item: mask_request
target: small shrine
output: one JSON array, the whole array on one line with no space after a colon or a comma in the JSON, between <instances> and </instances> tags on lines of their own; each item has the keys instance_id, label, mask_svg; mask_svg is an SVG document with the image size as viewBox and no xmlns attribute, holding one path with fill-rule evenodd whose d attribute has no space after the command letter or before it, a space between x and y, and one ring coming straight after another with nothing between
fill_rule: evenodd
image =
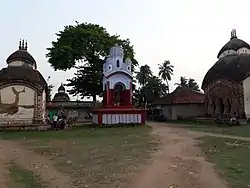
<instances>
[{"instance_id":1,"label":"small shrine","mask_svg":"<svg viewBox=\"0 0 250 188\"><path fill-rule=\"evenodd\" d=\"M132 78L133 80L132 73L132 62L128 57L124 62L124 53L122 47L118 45L116 45L111 48L109 56L103 66L103 89L104 93L103 100L103 107L101 108L93 109L92 114L93 120L92 120L94 124L102 124L106 125L119 124L132 124L130 123L139 124L145 124L145 111L142 109L134 109L132 102Z\"/></svg>"}]
</instances>

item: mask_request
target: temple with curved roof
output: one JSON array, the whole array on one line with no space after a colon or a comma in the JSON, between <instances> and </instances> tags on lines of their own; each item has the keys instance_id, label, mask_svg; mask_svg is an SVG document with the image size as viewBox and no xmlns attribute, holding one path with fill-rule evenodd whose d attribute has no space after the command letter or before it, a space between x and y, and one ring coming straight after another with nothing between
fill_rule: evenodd
<instances>
[{"instance_id":1,"label":"temple with curved roof","mask_svg":"<svg viewBox=\"0 0 250 188\"><path fill-rule=\"evenodd\" d=\"M58 91L54 96L54 97L52 101L59 101L57 102L62 101L70 101L70 98L66 92L66 90L63 84L62 83L58 89Z\"/></svg>"},{"instance_id":2,"label":"temple with curved roof","mask_svg":"<svg viewBox=\"0 0 250 188\"><path fill-rule=\"evenodd\" d=\"M46 118L46 97L48 89L47 84L45 80L41 74L37 69L37 64L35 60L32 55L28 52L27 43L23 39L19 44L19 49L11 54L7 59L7 67L0 70L0 123L7 123L11 124L18 123L44 123Z\"/></svg>"},{"instance_id":3,"label":"temple with curved roof","mask_svg":"<svg viewBox=\"0 0 250 188\"><path fill-rule=\"evenodd\" d=\"M242 117L246 116L245 109L244 84L245 80L248 78L250 70L250 47L248 43L238 38L236 34L236 30L232 30L230 40L222 47L217 56L218 60L208 71L205 76L203 80L202 87L205 93L205 101L207 112L208 114L213 116L218 115L230 115L231 113L235 113Z\"/></svg>"}]
</instances>

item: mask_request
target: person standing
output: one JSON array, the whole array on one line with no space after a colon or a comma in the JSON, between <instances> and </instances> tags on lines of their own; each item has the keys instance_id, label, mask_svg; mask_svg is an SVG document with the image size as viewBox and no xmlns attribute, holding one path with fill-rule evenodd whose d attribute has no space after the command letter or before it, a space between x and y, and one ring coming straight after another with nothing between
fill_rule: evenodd
<instances>
[{"instance_id":1,"label":"person standing","mask_svg":"<svg viewBox=\"0 0 250 188\"><path fill-rule=\"evenodd\" d=\"M58 116L56 112L53 117L52 130L54 130L56 128L58 120Z\"/></svg>"}]
</instances>

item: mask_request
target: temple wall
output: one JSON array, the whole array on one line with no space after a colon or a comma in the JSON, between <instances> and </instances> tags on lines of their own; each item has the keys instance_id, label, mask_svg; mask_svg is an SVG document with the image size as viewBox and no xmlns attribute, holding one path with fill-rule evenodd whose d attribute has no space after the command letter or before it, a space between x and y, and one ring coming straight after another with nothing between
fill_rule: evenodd
<instances>
[{"instance_id":1,"label":"temple wall","mask_svg":"<svg viewBox=\"0 0 250 188\"><path fill-rule=\"evenodd\" d=\"M26 86L27 85L7 85L9 86L4 86L0 88L0 123L19 123L21 122L32 123L34 115L36 105L35 102L35 95L36 91L31 88Z\"/></svg>"},{"instance_id":2,"label":"temple wall","mask_svg":"<svg viewBox=\"0 0 250 188\"><path fill-rule=\"evenodd\" d=\"M250 118L250 77L246 78L243 82L244 100L244 107L247 119Z\"/></svg>"},{"instance_id":3,"label":"temple wall","mask_svg":"<svg viewBox=\"0 0 250 188\"><path fill-rule=\"evenodd\" d=\"M205 103L207 114L212 116L223 115L228 116L232 113L237 113L240 117L244 117L245 111L244 106L244 102L243 83L241 82L235 82L223 79L214 79L209 83L205 89Z\"/></svg>"}]
</instances>

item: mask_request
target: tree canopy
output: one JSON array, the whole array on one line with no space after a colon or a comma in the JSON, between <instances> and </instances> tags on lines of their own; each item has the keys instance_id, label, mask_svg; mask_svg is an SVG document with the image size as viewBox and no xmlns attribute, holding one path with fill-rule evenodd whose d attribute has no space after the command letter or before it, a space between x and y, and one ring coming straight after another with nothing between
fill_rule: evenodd
<instances>
[{"instance_id":1,"label":"tree canopy","mask_svg":"<svg viewBox=\"0 0 250 188\"><path fill-rule=\"evenodd\" d=\"M66 71L72 68L76 68L77 72L73 78L68 80L69 81L68 86L71 86L70 94L77 95L79 94L82 98L88 96L92 96L95 103L97 95L102 95L102 69L105 58L108 56L110 48L117 43L123 47L125 56L130 58L132 62L132 67L137 66L138 64L134 57L134 52L133 45L131 45L129 39L121 39L119 35L113 35L109 34L105 28L101 26L96 24L86 23L81 23L81 25L77 21L75 25L64 26L64 30L57 32L57 40L52 42L52 48L47 48L48 52L46 55L51 66L56 70L62 70Z\"/></svg>"},{"instance_id":2,"label":"tree canopy","mask_svg":"<svg viewBox=\"0 0 250 188\"><path fill-rule=\"evenodd\" d=\"M180 83L176 83L176 85L187 87L191 89L192 90L196 91L200 91L199 86L195 80L191 78L188 79L182 76L180 78Z\"/></svg>"},{"instance_id":3,"label":"tree canopy","mask_svg":"<svg viewBox=\"0 0 250 188\"><path fill-rule=\"evenodd\" d=\"M167 87L168 88L166 84L162 82L162 80L158 77L154 75L153 74L149 66L147 65L143 65L145 66L141 66L139 70L136 74L135 78L137 79L139 85L138 89L135 90L134 95L134 102L138 104L140 106L144 106L165 95L166 95L167 91Z\"/></svg>"},{"instance_id":4,"label":"tree canopy","mask_svg":"<svg viewBox=\"0 0 250 188\"><path fill-rule=\"evenodd\" d=\"M171 64L169 60L167 61L165 60L162 64L158 64L159 68L159 72L158 75L165 81L166 81L168 89L167 90L169 94L169 83L167 82L171 81L172 76L173 74L173 70L174 66L172 65Z\"/></svg>"}]
</instances>

